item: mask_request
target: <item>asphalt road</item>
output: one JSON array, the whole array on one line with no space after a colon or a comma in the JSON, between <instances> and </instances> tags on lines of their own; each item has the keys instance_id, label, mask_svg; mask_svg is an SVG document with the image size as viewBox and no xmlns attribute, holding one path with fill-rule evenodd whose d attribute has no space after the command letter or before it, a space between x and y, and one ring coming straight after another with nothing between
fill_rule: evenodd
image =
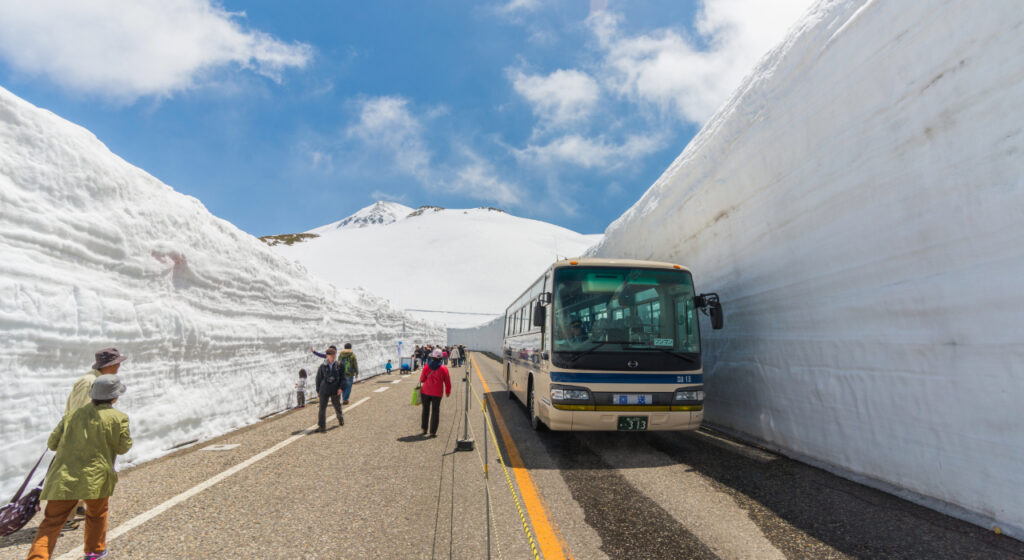
<instances>
[{"instance_id":1,"label":"asphalt road","mask_svg":"<svg viewBox=\"0 0 1024 560\"><path fill-rule=\"evenodd\" d=\"M419 408L408 405L415 379L392 374L358 384L345 414L346 426L314 434L316 406L281 414L249 427L122 472L111 506L109 549L111 559L198 558L489 558L735 558L1024 558L1024 544L705 430L691 433L557 433L531 430L521 403L507 399L499 363L476 353L471 378L469 426L474 451L454 452L462 431L465 369L454 370L453 398L443 400L439 438L419 436ZM41 514L28 528L0 540L0 560L24 558ZM81 558L82 528L65 531L54 558ZM480 404L485 382L490 392L492 437ZM209 446L235 446L218 452Z\"/></svg>"}]
</instances>

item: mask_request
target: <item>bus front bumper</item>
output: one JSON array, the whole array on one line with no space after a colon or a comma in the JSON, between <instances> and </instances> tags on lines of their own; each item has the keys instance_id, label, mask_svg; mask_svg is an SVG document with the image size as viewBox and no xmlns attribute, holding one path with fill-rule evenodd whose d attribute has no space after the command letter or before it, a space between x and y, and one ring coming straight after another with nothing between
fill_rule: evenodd
<instances>
[{"instance_id":1,"label":"bus front bumper","mask_svg":"<svg viewBox=\"0 0 1024 560\"><path fill-rule=\"evenodd\" d=\"M674 431L695 430L699 428L703 419L703 405L675 406L588 406L581 410L577 410L571 405L552 405L546 406L548 414L547 424L553 430L576 431L620 431L620 419L625 417L634 418L641 417L646 419L646 427L644 431Z\"/></svg>"}]
</instances>

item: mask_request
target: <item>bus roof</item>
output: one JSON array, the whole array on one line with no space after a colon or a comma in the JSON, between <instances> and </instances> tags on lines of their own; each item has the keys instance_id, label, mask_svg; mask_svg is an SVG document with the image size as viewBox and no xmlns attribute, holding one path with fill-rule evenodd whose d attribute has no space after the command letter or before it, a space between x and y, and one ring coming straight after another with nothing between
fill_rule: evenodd
<instances>
[{"instance_id":1,"label":"bus roof","mask_svg":"<svg viewBox=\"0 0 1024 560\"><path fill-rule=\"evenodd\" d=\"M594 258L587 257L583 258L567 259L555 262L551 268L558 268L572 266L622 267L649 268L660 268L682 270L690 272L687 267L667 262L629 259L603 258Z\"/></svg>"}]
</instances>

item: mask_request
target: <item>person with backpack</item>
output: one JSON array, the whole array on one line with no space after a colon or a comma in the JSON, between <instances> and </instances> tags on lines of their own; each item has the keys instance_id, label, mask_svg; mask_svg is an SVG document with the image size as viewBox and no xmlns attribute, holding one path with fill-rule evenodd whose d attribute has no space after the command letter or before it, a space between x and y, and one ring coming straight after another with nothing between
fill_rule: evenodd
<instances>
[{"instance_id":1,"label":"person with backpack","mask_svg":"<svg viewBox=\"0 0 1024 560\"><path fill-rule=\"evenodd\" d=\"M51 556L63 525L80 499L86 503L84 540L85 560L93 560L107 556L106 541L109 500L119 477L113 468L116 456L127 453L132 446L128 415L111 407L127 389L117 374L98 376L92 383L89 393L91 402L63 417L49 437L48 446L56 455L48 470L40 498L47 501L44 520L39 526L27 560L48 560Z\"/></svg>"},{"instance_id":2,"label":"person with backpack","mask_svg":"<svg viewBox=\"0 0 1024 560\"><path fill-rule=\"evenodd\" d=\"M343 395L343 404L349 404L349 400L354 382L354 378L358 375L358 363L355 355L352 349L352 343L346 343L338 358L339 363L341 363L347 380Z\"/></svg>"},{"instance_id":3,"label":"person with backpack","mask_svg":"<svg viewBox=\"0 0 1024 560\"><path fill-rule=\"evenodd\" d=\"M439 424L439 414L442 395L450 396L451 390L451 381L447 367L442 364L443 358L443 351L439 348L433 351L421 373L420 380L421 386L420 391L422 408L421 423L422 435L427 435L429 422L429 437L436 437Z\"/></svg>"},{"instance_id":4,"label":"person with backpack","mask_svg":"<svg viewBox=\"0 0 1024 560\"><path fill-rule=\"evenodd\" d=\"M340 402L340 397L346 385L346 378L341 366L336 360L336 350L329 347L325 354L325 361L318 369L315 385L319 396L318 417L318 432L322 433L326 431L326 408L330 400L335 412L340 426L344 426L343 414Z\"/></svg>"}]
</instances>

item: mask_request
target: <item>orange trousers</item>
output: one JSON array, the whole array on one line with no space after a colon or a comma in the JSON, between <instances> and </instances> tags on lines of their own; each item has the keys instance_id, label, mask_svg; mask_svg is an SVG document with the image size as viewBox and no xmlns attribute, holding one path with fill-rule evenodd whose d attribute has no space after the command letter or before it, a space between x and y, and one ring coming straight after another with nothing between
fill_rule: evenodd
<instances>
[{"instance_id":1,"label":"orange trousers","mask_svg":"<svg viewBox=\"0 0 1024 560\"><path fill-rule=\"evenodd\" d=\"M26 560L49 560L55 547L56 542L67 519L77 506L79 500L48 500L45 510L45 518L38 528L36 536ZM106 548L106 540L109 498L85 500L86 514L84 536L85 546L84 550L86 554L103 552Z\"/></svg>"}]
</instances>

